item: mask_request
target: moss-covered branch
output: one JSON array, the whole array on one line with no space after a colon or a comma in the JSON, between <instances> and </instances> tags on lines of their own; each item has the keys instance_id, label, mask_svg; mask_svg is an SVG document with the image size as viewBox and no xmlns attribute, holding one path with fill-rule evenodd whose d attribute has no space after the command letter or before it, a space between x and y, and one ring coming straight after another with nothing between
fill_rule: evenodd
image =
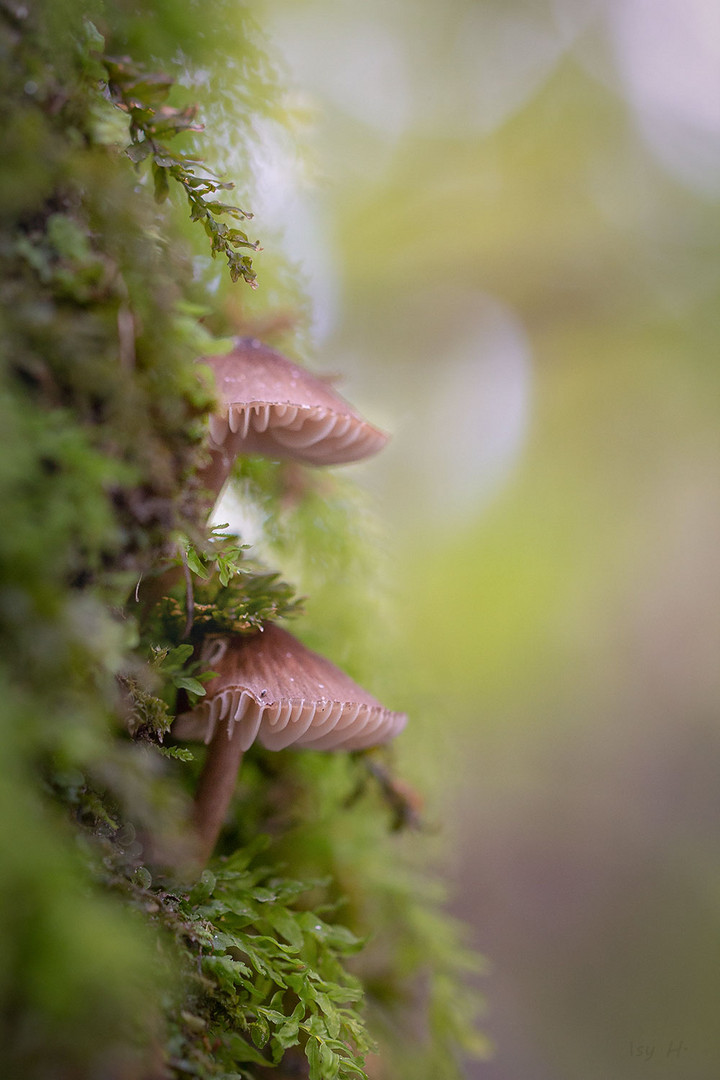
<instances>
[{"instance_id":1,"label":"moss-covered branch","mask_svg":"<svg viewBox=\"0 0 720 1080\"><path fill-rule=\"evenodd\" d=\"M210 674L198 666L196 647L208 630L245 630L297 610L297 598L275 569L263 567L237 537L210 533L197 472L206 459L205 432L214 394L193 362L203 330L194 314L214 305L194 280L184 212L163 199L172 180L185 192L195 219L230 265L230 276L254 284L247 234L229 224L249 215L215 197L224 187L193 156L167 146L196 126L193 108L169 105L172 77L153 73L184 44L183 64L193 66L189 48L238 6L158 4L141 16L133 5L71 2L23 5L0 1L0 120L4 131L0 202L0 422L4 435L0 487L4 524L0 532L0 955L0 1074L9 1077L95 1080L116 1075L141 1080L189 1076L259 1078L296 1054L314 1079L363 1077L363 1055L372 1044L363 1007L380 1035L382 1022L428 1008L412 991L418 977L430 982L428 1040L449 1061L472 1024L453 1015L463 987L457 935L444 939L437 901L408 886L390 903L400 861L413 862L386 845L399 809L389 763L372 783L362 759L250 751L216 861L199 880L192 869L191 800L204 753L173 742L170 728L180 694L200 697ZM407 948L371 974L361 942L370 932L388 941L402 924ZM286 504L272 477L257 476L270 530L279 538ZM316 552L333 513L328 490L328 516L308 514L292 526L304 532L297 551ZM136 603L139 584L177 564L183 572L153 604ZM382 1005L382 986L394 1000L392 1009ZM155 191L141 173L150 163Z\"/></svg>"}]
</instances>

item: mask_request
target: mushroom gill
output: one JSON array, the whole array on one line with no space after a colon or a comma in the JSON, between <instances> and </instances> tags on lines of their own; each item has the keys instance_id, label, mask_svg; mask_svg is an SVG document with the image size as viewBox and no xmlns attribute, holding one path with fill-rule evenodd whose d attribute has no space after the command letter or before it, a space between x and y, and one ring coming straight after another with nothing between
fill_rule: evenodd
<instances>
[{"instance_id":1,"label":"mushroom gill","mask_svg":"<svg viewBox=\"0 0 720 1080\"><path fill-rule=\"evenodd\" d=\"M204 859L212 852L227 810L243 754L256 740L271 751L293 746L320 750L360 750L383 743L397 735L406 724L406 715L388 709L325 658L305 647L292 634L272 623L252 635L231 635L208 638L202 653L203 664L216 670L219 676L208 684L207 695L193 710L178 717L172 731L178 738L201 739L210 745L195 801L195 822Z\"/></svg>"},{"instance_id":2,"label":"mushroom gill","mask_svg":"<svg viewBox=\"0 0 720 1080\"><path fill-rule=\"evenodd\" d=\"M205 487L218 496L230 472L234 461L239 454L259 454L270 457L289 459L312 465L330 465L357 461L378 452L388 440L386 434L363 419L357 411L323 379L317 377L255 339L237 339L235 348L225 355L204 357L201 362L212 368L221 409L210 417L210 440L211 462L199 475Z\"/></svg>"}]
</instances>

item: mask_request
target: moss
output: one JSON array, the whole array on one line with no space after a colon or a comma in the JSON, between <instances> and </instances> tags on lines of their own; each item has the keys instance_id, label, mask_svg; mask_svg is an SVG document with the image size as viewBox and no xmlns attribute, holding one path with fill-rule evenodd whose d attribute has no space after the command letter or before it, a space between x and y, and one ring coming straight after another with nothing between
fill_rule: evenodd
<instances>
[{"instance_id":1,"label":"moss","mask_svg":"<svg viewBox=\"0 0 720 1080\"><path fill-rule=\"evenodd\" d=\"M193 250L185 234L188 197L200 240L225 257L240 289L255 281L251 264L232 260L247 241L215 226L238 218L232 203L204 212L193 195L190 133L196 115L150 56L168 56L167 69L189 71L188 41L203 49L220 40L231 5L161 5L48 3L33 6L0 3L0 118L5 132L0 193L0 422L5 438L0 463L0 496L5 520L0 531L0 851L4 871L0 896L0 1070L5 1077L68 1079L259 1076L295 1053L313 1078L364 1076L363 1057L373 1042L361 1014L369 986L377 1014L384 993L398 1002L421 970L433 989L430 1040L448 1062L471 1022L450 1020L462 989L456 932L442 940L436 901L399 888L395 855L382 841L398 816L397 789L388 773L378 786L361 758L251 754L217 861L198 879L190 870L189 806L202 754L166 743L179 694L201 697L209 673L198 670L195 647L209 629L246 629L298 610L299 600L277 573L254 562L237 537L210 533L195 473L204 460L203 425L213 399L193 362L200 341L213 346L199 319L213 304L193 280ZM282 532L283 496L274 474L258 471L256 481L279 552L293 546L311 562L320 534L351 523L344 501L322 500ZM356 959L366 933L388 941L401 922L411 928L386 970L368 977ZM267 65L248 39L242 44L255 87L267 88ZM159 583L155 602L137 603L139 585L153 578ZM186 193L174 202L170 180Z\"/></svg>"}]
</instances>

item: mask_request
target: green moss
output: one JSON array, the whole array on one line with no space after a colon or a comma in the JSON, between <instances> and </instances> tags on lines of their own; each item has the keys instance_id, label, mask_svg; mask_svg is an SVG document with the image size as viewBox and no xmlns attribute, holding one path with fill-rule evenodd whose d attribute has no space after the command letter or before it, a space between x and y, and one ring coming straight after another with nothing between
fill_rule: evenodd
<instances>
[{"instance_id":1,"label":"green moss","mask_svg":"<svg viewBox=\"0 0 720 1080\"><path fill-rule=\"evenodd\" d=\"M199 322L213 302L192 279L193 248L186 238L188 198L200 240L228 259L232 276L254 282L251 264L233 258L247 241L227 231L240 212L231 203L210 207L197 193L216 196L190 159L195 114L172 80L193 66L188 41L206 53L225 36L225 18L249 25L236 5L154 5L150 12L120 3L0 4L0 117L4 132L0 207L0 422L5 438L0 463L0 740L0 954L0 1072L6 1077L100 1080L109 1077L259 1077L287 1056L299 1055L313 1079L364 1077L363 1056L374 1043L362 1015L369 992L374 1029L407 1011L430 1016L429 1040L448 1064L472 1025L458 1005L461 984L458 938L407 867L401 875L386 833L403 818L391 774L369 770L363 757L250 753L218 858L198 882L191 872L190 804L203 752L165 744L179 693L198 699L210 675L197 667L196 647L209 630L241 631L300 610L295 592L274 569L262 567L235 536L209 533L196 471L204 463L203 432L214 397L193 362L199 348L221 347ZM254 491L267 508L268 551L322 594L317 553L332 550L337 576L353 562L355 517L341 488L308 489L291 519L275 472L256 470ZM241 42L246 63L245 107L267 108L268 67L249 37ZM381 971L363 966L365 936L388 942L405 927ZM159 600L138 603L140 583L159 581ZM420 974L430 988L424 1005L410 991ZM185 201L165 198L167 179L185 191ZM254 839L261 832L271 837L262 856Z\"/></svg>"}]
</instances>

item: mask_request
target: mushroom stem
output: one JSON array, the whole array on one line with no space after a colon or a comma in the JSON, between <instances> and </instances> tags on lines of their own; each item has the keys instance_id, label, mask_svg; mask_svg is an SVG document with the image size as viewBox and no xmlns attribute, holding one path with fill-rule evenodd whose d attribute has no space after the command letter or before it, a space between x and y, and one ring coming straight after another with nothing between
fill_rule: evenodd
<instances>
[{"instance_id":1,"label":"mushroom stem","mask_svg":"<svg viewBox=\"0 0 720 1080\"><path fill-rule=\"evenodd\" d=\"M193 815L198 841L198 857L204 864L210 859L231 800L243 756L241 741L241 725L233 724L229 734L225 724L219 724L210 742L195 797Z\"/></svg>"},{"instance_id":2,"label":"mushroom stem","mask_svg":"<svg viewBox=\"0 0 720 1080\"><path fill-rule=\"evenodd\" d=\"M201 487L212 496L211 513L218 500L231 473L235 461L243 449L242 432L228 434L224 446L220 447L210 446L210 462L199 470L197 475Z\"/></svg>"}]
</instances>

